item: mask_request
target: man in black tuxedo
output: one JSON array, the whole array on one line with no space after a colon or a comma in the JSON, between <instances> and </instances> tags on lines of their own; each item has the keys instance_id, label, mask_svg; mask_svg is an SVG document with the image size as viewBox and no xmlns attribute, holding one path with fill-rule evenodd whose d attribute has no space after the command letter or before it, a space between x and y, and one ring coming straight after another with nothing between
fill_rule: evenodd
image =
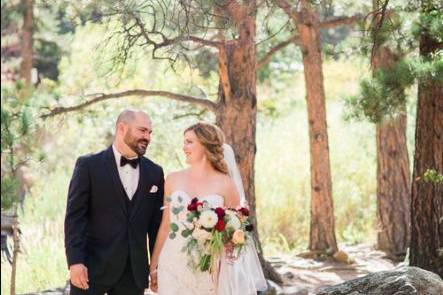
<instances>
[{"instance_id":1,"label":"man in black tuxedo","mask_svg":"<svg viewBox=\"0 0 443 295\"><path fill-rule=\"evenodd\" d=\"M81 157L77 160L69 188L65 221L65 244L67 260L70 272L71 294L97 294L120 295L142 294L149 283L147 241L148 235L150 253L152 253L161 219L161 210L164 194L164 176L162 168L147 158L143 157L151 139L152 125L149 116L141 111L125 110L118 116L114 143L107 149L98 153Z\"/></svg>"}]
</instances>

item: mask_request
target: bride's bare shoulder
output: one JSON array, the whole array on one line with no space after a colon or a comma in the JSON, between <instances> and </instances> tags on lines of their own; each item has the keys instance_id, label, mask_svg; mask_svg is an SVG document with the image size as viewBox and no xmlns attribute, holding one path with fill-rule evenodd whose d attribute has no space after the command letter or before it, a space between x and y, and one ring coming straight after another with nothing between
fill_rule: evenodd
<instances>
[{"instance_id":1,"label":"bride's bare shoulder","mask_svg":"<svg viewBox=\"0 0 443 295\"><path fill-rule=\"evenodd\" d=\"M175 171L168 174L166 178L166 182L172 183L183 177L186 174L187 170L185 169L183 170Z\"/></svg>"},{"instance_id":2,"label":"bride's bare shoulder","mask_svg":"<svg viewBox=\"0 0 443 295\"><path fill-rule=\"evenodd\" d=\"M172 172L168 174L165 180L165 193L166 195L170 195L175 187L180 183L180 179L183 179L184 175L186 170L182 170L178 171Z\"/></svg>"},{"instance_id":3,"label":"bride's bare shoulder","mask_svg":"<svg viewBox=\"0 0 443 295\"><path fill-rule=\"evenodd\" d=\"M219 178L220 189L225 199L225 205L229 207L237 207L240 203L239 199L239 195L235 184L233 180L229 175L220 173Z\"/></svg>"},{"instance_id":4,"label":"bride's bare shoulder","mask_svg":"<svg viewBox=\"0 0 443 295\"><path fill-rule=\"evenodd\" d=\"M220 173L222 172L217 172L216 177L216 181L225 189L230 189L234 184L232 179L228 174Z\"/></svg>"}]
</instances>

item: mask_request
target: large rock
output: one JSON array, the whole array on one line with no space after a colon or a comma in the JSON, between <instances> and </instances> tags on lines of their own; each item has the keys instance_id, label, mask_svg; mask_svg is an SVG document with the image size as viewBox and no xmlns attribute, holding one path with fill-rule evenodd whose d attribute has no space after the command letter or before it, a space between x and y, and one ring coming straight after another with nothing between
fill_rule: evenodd
<instances>
[{"instance_id":1,"label":"large rock","mask_svg":"<svg viewBox=\"0 0 443 295\"><path fill-rule=\"evenodd\" d=\"M415 267L403 267L390 271L385 271L373 273L363 277L344 282L344 283L326 288L317 293L319 295L403 295L411 295L415 294L420 295L443 295L443 281L437 274Z\"/></svg>"},{"instance_id":2,"label":"large rock","mask_svg":"<svg viewBox=\"0 0 443 295\"><path fill-rule=\"evenodd\" d=\"M308 292L310 291L303 287L297 286L281 286L270 280L268 280L268 288L267 290L262 292L258 292L257 295L305 295L314 294ZM234 295L239 295L237 294L231 294Z\"/></svg>"}]
</instances>

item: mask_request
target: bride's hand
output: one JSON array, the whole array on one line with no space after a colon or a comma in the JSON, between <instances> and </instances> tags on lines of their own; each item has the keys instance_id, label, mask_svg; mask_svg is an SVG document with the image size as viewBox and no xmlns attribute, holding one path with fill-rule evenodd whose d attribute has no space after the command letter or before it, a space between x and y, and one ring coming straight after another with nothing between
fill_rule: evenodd
<instances>
[{"instance_id":1,"label":"bride's hand","mask_svg":"<svg viewBox=\"0 0 443 295\"><path fill-rule=\"evenodd\" d=\"M234 249L234 244L232 242L228 242L225 244L225 248L226 254L230 255L230 253L231 255Z\"/></svg>"},{"instance_id":2,"label":"bride's hand","mask_svg":"<svg viewBox=\"0 0 443 295\"><path fill-rule=\"evenodd\" d=\"M155 270L150 271L150 288L153 292L157 293L158 289L157 272L156 268Z\"/></svg>"}]
</instances>

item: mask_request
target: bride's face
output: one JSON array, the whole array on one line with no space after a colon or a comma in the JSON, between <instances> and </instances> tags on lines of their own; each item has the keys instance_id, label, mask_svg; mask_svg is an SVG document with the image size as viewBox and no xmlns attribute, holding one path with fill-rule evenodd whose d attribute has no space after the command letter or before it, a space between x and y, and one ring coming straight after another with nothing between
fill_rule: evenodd
<instances>
[{"instance_id":1,"label":"bride's face","mask_svg":"<svg viewBox=\"0 0 443 295\"><path fill-rule=\"evenodd\" d=\"M192 130L187 132L184 135L184 141L183 150L185 154L186 158L186 162L189 164L195 163L203 160L205 156L205 149L198 139L195 133Z\"/></svg>"}]
</instances>

